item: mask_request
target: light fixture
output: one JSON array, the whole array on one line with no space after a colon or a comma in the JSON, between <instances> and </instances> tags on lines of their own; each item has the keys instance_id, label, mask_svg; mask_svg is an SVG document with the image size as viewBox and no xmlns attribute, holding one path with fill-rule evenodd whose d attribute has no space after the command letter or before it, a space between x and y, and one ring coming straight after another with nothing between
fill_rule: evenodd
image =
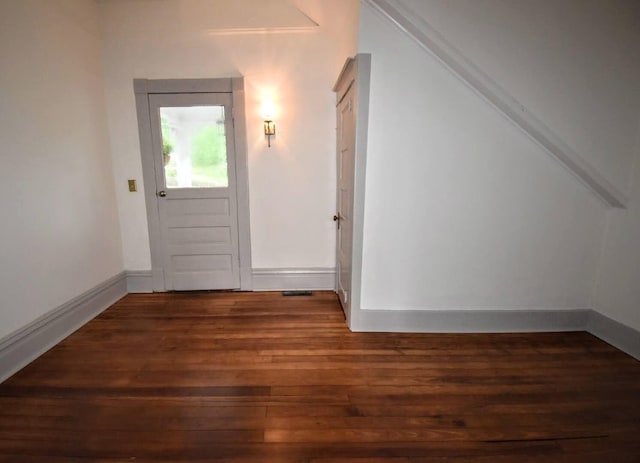
<instances>
[{"instance_id":1,"label":"light fixture","mask_svg":"<svg viewBox=\"0 0 640 463\"><path fill-rule=\"evenodd\" d=\"M275 108L272 101L268 100L265 100L262 105L262 112L264 119L264 133L267 138L268 142L268 147L271 147L271 137L276 135L276 131L275 124L273 118L275 112Z\"/></svg>"},{"instance_id":2,"label":"light fixture","mask_svg":"<svg viewBox=\"0 0 640 463\"><path fill-rule=\"evenodd\" d=\"M264 120L264 133L267 137L268 143L268 147L271 147L271 142L270 144L271 136L275 136L276 133L275 124L272 120Z\"/></svg>"}]
</instances>

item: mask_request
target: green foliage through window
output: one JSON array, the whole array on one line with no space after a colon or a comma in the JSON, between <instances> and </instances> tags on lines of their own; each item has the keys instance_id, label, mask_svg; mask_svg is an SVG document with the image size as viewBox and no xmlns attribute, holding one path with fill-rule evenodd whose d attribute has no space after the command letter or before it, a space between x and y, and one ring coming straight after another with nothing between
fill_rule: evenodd
<instances>
[{"instance_id":1,"label":"green foliage through window","mask_svg":"<svg viewBox=\"0 0 640 463\"><path fill-rule=\"evenodd\" d=\"M161 129L163 144L163 155L167 156L170 155L173 150L173 146L171 130L165 117L161 117Z\"/></svg>"},{"instance_id":2,"label":"green foliage through window","mask_svg":"<svg viewBox=\"0 0 640 463\"><path fill-rule=\"evenodd\" d=\"M218 108L222 114L217 117L213 116L206 122L188 117L184 119L184 114L180 117L164 117L161 113L161 126L163 157L166 186L170 188L199 187L228 187L227 161L225 128L224 123L208 122L219 117L223 118L222 108ZM160 108L164 110L171 111L173 108ZM184 151L187 143L189 152Z\"/></svg>"},{"instance_id":3,"label":"green foliage through window","mask_svg":"<svg viewBox=\"0 0 640 463\"><path fill-rule=\"evenodd\" d=\"M192 180L193 186L211 186L224 187L228 186L227 170L226 139L224 132L224 125L205 127L198 131L192 139L191 147L192 151L191 161L192 167Z\"/></svg>"}]
</instances>

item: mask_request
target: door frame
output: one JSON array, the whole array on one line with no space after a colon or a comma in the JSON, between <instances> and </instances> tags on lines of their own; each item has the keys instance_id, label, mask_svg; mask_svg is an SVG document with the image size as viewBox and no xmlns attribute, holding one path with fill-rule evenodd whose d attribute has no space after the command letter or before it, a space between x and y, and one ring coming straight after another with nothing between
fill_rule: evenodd
<instances>
[{"instance_id":1,"label":"door frame","mask_svg":"<svg viewBox=\"0 0 640 463\"><path fill-rule=\"evenodd\" d=\"M352 58L348 58L333 88L337 98L336 103L338 105L350 88L354 88L353 108L355 121L354 177L353 186L353 224L351 270L351 292L345 312L347 316L347 324L352 331L358 331L361 325L361 290L364 232L366 166L368 131L370 85L371 77L371 54L359 53ZM336 290L338 290L338 270L336 272ZM336 188L340 187L338 183L339 179L336 178ZM336 245L336 260L338 259L338 250ZM338 262L336 261L336 271L338 266Z\"/></svg>"},{"instance_id":2,"label":"door frame","mask_svg":"<svg viewBox=\"0 0 640 463\"><path fill-rule=\"evenodd\" d=\"M145 198L150 246L152 273L152 288L154 292L166 292L160 232L160 222L157 192L160 188L156 183L152 142L149 98L149 94L186 93L192 94L203 93L228 93L232 95L234 134L237 196L240 290L249 292L253 289L252 278L248 168L248 158L245 111L244 78L237 77L233 78L189 79L134 79L133 83L136 105Z\"/></svg>"}]
</instances>

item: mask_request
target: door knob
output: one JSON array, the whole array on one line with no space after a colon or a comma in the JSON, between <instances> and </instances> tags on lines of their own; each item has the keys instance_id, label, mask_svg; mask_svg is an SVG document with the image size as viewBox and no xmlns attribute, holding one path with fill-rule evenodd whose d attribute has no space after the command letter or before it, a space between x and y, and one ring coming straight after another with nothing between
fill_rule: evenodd
<instances>
[{"instance_id":1,"label":"door knob","mask_svg":"<svg viewBox=\"0 0 640 463\"><path fill-rule=\"evenodd\" d=\"M157 195L160 197L165 197L166 195L166 191L162 190L157 193Z\"/></svg>"},{"instance_id":2,"label":"door knob","mask_svg":"<svg viewBox=\"0 0 640 463\"><path fill-rule=\"evenodd\" d=\"M339 221L340 219L341 218L337 215L334 215L333 217L333 221Z\"/></svg>"}]
</instances>

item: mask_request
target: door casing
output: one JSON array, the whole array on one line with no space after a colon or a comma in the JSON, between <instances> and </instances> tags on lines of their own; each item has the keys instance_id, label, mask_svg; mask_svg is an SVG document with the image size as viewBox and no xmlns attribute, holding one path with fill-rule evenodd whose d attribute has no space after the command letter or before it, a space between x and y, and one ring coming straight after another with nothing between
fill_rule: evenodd
<instances>
[{"instance_id":1,"label":"door casing","mask_svg":"<svg viewBox=\"0 0 640 463\"><path fill-rule=\"evenodd\" d=\"M160 234L160 222L157 192L160 188L156 181L151 126L149 95L173 93L193 94L202 93L228 93L232 96L235 152L235 165L237 188L238 230L240 282L240 290L248 291L252 290L250 229L249 210L248 163L246 128L244 106L244 78L233 78L201 79L133 79L137 113L146 207L150 244L152 271L152 286L154 292L166 292L164 273L162 246Z\"/></svg>"},{"instance_id":2,"label":"door casing","mask_svg":"<svg viewBox=\"0 0 640 463\"><path fill-rule=\"evenodd\" d=\"M350 267L350 285L351 293L347 301L347 307L344 307L347 324L352 331L359 331L361 323L361 292L363 248L365 193L367 141L368 135L369 101L371 70L371 54L358 54L352 58L348 58L333 88L337 98L337 106L342 101L349 90L353 88L352 106L353 116L355 121L354 146L354 158L352 206L352 231ZM336 291L338 286L339 273L336 271ZM336 250L336 259L339 259L338 250Z\"/></svg>"},{"instance_id":3,"label":"door casing","mask_svg":"<svg viewBox=\"0 0 640 463\"><path fill-rule=\"evenodd\" d=\"M354 86L352 82L342 96L342 100L338 101L336 114L337 118L337 147L336 151L337 157L337 170L336 213L334 221L337 217L336 258L336 290L346 318L350 319L351 278L353 247L353 200L355 157L355 115L353 111Z\"/></svg>"}]
</instances>

